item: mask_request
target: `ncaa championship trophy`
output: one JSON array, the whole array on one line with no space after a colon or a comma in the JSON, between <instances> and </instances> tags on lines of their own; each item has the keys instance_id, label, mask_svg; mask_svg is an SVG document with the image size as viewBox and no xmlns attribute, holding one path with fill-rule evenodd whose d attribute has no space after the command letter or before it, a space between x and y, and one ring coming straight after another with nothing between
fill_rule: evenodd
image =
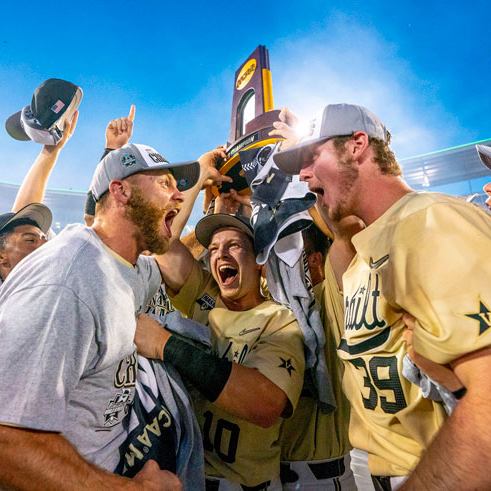
<instances>
[{"instance_id":1,"label":"ncaa championship trophy","mask_svg":"<svg viewBox=\"0 0 491 491\"><path fill-rule=\"evenodd\" d=\"M260 44L235 73L234 89L229 140L226 151L228 158L219 168L220 173L233 178L233 183L225 183L212 187L212 193L216 198L221 193L227 193L232 188L240 194L246 194L250 193L240 161L239 151L243 151L261 147L278 142L281 138L268 136L269 132L274 129L273 122L278 121L279 110L273 110L273 97L271 75L268 50Z\"/></svg>"},{"instance_id":2,"label":"ncaa championship trophy","mask_svg":"<svg viewBox=\"0 0 491 491\"><path fill-rule=\"evenodd\" d=\"M242 165L247 166L255 153L253 149L259 152L261 148L279 142L282 138L268 136L269 132L274 129L273 123L279 120L279 110L273 110L273 94L268 49L260 44L235 73L234 89L229 140L226 151L228 158L218 169L220 173L231 177L233 182L229 183L225 182L211 187L211 191L215 198L221 193L228 193L232 187L238 193L243 195L251 193ZM321 217L316 207L311 207L309 212L316 225L326 235L332 239L333 235ZM241 162L240 152L244 157L249 154L247 161ZM270 150L266 149L262 158L267 159ZM213 204L206 213L213 213Z\"/></svg>"}]
</instances>

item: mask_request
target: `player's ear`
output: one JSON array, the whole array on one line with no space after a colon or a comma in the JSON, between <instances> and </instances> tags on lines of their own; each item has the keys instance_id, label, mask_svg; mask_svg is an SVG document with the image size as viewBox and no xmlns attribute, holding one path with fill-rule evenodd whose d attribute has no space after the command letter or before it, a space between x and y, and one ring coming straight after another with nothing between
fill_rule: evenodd
<instances>
[{"instance_id":1,"label":"player's ear","mask_svg":"<svg viewBox=\"0 0 491 491\"><path fill-rule=\"evenodd\" d=\"M357 131L353 133L351 138L348 142L348 152L351 157L356 160L359 160L369 147L369 141L368 136L365 132L361 131Z\"/></svg>"},{"instance_id":2,"label":"player's ear","mask_svg":"<svg viewBox=\"0 0 491 491\"><path fill-rule=\"evenodd\" d=\"M121 204L126 205L131 195L131 185L127 180L123 180L115 179L110 182L109 191L114 198L115 198L116 202Z\"/></svg>"},{"instance_id":3,"label":"player's ear","mask_svg":"<svg viewBox=\"0 0 491 491\"><path fill-rule=\"evenodd\" d=\"M1 250L0 253L0 266L9 268L10 266L8 255L6 251L5 250Z\"/></svg>"}]
</instances>

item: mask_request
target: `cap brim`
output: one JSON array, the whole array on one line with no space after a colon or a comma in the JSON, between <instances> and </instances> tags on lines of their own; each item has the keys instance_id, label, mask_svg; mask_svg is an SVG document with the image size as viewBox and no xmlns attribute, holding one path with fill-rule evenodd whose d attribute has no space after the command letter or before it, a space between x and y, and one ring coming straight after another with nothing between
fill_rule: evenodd
<instances>
[{"instance_id":1,"label":"cap brim","mask_svg":"<svg viewBox=\"0 0 491 491\"><path fill-rule=\"evenodd\" d=\"M28 135L25 132L21 125L21 111L20 111L10 116L6 121L5 126L8 133L11 137L17 140L24 141L29 141L30 139Z\"/></svg>"},{"instance_id":2,"label":"cap brim","mask_svg":"<svg viewBox=\"0 0 491 491\"><path fill-rule=\"evenodd\" d=\"M295 175L300 174L306 154L313 151L315 145L323 142L329 138L326 137L322 137L314 139L307 140L285 150L280 151L273 156L274 162L278 168L286 174Z\"/></svg>"},{"instance_id":3,"label":"cap brim","mask_svg":"<svg viewBox=\"0 0 491 491\"><path fill-rule=\"evenodd\" d=\"M13 222L25 218L29 219L36 223L43 233L47 234L51 226L52 220L52 214L49 208L44 205L40 203L32 203L27 205L20 210L16 213L3 225L2 229Z\"/></svg>"},{"instance_id":4,"label":"cap brim","mask_svg":"<svg viewBox=\"0 0 491 491\"><path fill-rule=\"evenodd\" d=\"M481 161L484 165L490 169L491 169L491 147L490 147L483 145L476 145L476 149L479 157Z\"/></svg>"},{"instance_id":5,"label":"cap brim","mask_svg":"<svg viewBox=\"0 0 491 491\"><path fill-rule=\"evenodd\" d=\"M221 228L230 227L239 229L254 240L254 234L251 226L246 223L243 219L235 215L218 213L209 215L201 219L196 225L195 232L197 240L206 248L210 245L211 239L215 231Z\"/></svg>"},{"instance_id":6,"label":"cap brim","mask_svg":"<svg viewBox=\"0 0 491 491\"><path fill-rule=\"evenodd\" d=\"M168 168L171 172L176 180L179 191L185 191L195 186L198 181L200 174L200 167L199 162L195 161L187 161L189 162L184 162L167 164L162 166L162 168Z\"/></svg>"}]
</instances>

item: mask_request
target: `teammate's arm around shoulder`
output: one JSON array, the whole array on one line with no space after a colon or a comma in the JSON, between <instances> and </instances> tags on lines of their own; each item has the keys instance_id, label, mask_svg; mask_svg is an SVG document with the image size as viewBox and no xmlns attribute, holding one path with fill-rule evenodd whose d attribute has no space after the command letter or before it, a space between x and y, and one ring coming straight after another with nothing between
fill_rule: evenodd
<instances>
[{"instance_id":1,"label":"teammate's arm around shoulder","mask_svg":"<svg viewBox=\"0 0 491 491\"><path fill-rule=\"evenodd\" d=\"M175 475L167 471L161 471L155 461L149 461L133 480L110 473L87 462L77 453L75 449L64 437L57 433L43 432L8 426L0 425L0 452L2 456L0 463L0 485L2 489L13 489L26 490L35 488L39 491L50 491L54 489L88 489L109 490L118 489L122 490L169 491L178 491L182 489L180 481Z\"/></svg>"}]
</instances>

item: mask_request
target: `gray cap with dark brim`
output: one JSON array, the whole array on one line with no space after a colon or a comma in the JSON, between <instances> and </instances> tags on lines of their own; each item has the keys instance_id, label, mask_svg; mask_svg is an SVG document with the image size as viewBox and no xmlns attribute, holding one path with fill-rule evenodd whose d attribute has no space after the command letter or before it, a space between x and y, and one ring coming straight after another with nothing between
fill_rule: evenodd
<instances>
[{"instance_id":1,"label":"gray cap with dark brim","mask_svg":"<svg viewBox=\"0 0 491 491\"><path fill-rule=\"evenodd\" d=\"M279 169L288 174L296 175L300 173L308 152L313 152L317 145L331 138L341 136L348 136L358 131L364 131L368 136L378 138L386 142L388 141L388 133L385 124L374 114L363 106L342 103L326 105L310 122L310 134L298 144L277 153L273 157L275 163Z\"/></svg>"},{"instance_id":2,"label":"gray cap with dark brim","mask_svg":"<svg viewBox=\"0 0 491 491\"><path fill-rule=\"evenodd\" d=\"M112 151L105 156L99 163L95 171L90 188L95 201L99 200L103 194L109 190L110 182L115 179L124 179L136 173L152 170L164 169L168 169L176 180L177 187L180 191L184 191L193 187L198 181L200 174L200 167L199 162L195 161L172 163L168 162L158 151L146 145L129 143L118 149Z\"/></svg>"}]
</instances>

